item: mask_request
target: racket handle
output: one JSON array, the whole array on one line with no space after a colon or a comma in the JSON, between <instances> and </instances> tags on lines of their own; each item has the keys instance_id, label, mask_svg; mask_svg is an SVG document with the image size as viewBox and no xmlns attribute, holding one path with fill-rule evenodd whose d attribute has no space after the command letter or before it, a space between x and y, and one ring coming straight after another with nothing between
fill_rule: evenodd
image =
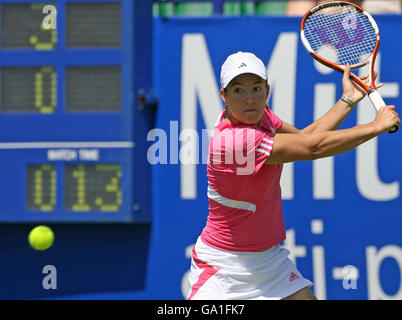
<instances>
[{"instance_id":1,"label":"racket handle","mask_svg":"<svg viewBox=\"0 0 402 320\"><path fill-rule=\"evenodd\" d=\"M386 104L377 90L374 90L368 93L368 95L370 100L378 113L381 107L385 106ZM396 125L388 132L391 134L396 132L399 130L399 126L397 125Z\"/></svg>"}]
</instances>

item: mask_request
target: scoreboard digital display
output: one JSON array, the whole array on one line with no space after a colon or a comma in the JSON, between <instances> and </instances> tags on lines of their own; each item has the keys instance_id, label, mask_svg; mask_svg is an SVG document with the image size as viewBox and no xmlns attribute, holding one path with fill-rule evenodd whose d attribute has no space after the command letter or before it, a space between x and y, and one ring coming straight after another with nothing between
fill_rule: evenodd
<instances>
[{"instance_id":1,"label":"scoreboard digital display","mask_svg":"<svg viewBox=\"0 0 402 320\"><path fill-rule=\"evenodd\" d=\"M122 222L149 221L149 214L136 196L136 186L141 184L138 180L145 173L136 174L142 169L133 167L140 162L135 157L138 136L135 129L138 120L138 110L135 97L140 85L134 80L140 75L134 67L136 57L136 35L143 25L135 19L145 7L134 0L56 0L48 2L20 0L0 0L0 196L0 222L48 221L53 222Z\"/></svg>"},{"instance_id":2,"label":"scoreboard digital display","mask_svg":"<svg viewBox=\"0 0 402 320\"><path fill-rule=\"evenodd\" d=\"M64 166L64 172L62 177L64 193L63 200L65 210L78 211L94 211L98 210L103 211L118 212L121 206L122 200L121 186L120 182L121 176L121 166L118 164L73 164ZM27 167L27 209L31 210L52 211L56 209L57 177L57 172L55 166L51 164L29 164Z\"/></svg>"}]
</instances>

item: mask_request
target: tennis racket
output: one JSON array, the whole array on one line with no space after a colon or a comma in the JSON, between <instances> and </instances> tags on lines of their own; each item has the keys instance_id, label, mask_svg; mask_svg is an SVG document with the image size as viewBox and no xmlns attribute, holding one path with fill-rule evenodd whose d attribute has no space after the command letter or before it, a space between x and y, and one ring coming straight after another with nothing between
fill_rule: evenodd
<instances>
[{"instance_id":1,"label":"tennis racket","mask_svg":"<svg viewBox=\"0 0 402 320\"><path fill-rule=\"evenodd\" d=\"M366 11L360 7L352 3L344 1L334 1L315 6L304 15L301 24L301 39L303 44L312 57L326 66L342 73L343 73L348 62L352 71L370 63L369 81L371 85L366 85L361 79L351 72L349 77L367 91L369 98L378 113L380 108L386 105L380 94L376 89L374 73L374 66L376 55L378 51L380 38L379 29L373 17ZM396 125L388 133L395 133L400 127Z\"/></svg>"}]
</instances>

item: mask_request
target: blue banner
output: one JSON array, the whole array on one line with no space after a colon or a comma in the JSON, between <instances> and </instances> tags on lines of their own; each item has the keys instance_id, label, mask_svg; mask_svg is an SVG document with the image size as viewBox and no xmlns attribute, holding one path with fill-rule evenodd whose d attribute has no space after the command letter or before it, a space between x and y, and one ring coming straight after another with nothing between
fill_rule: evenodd
<instances>
[{"instance_id":1,"label":"blue banner","mask_svg":"<svg viewBox=\"0 0 402 320\"><path fill-rule=\"evenodd\" d=\"M299 37L300 19L280 17L237 17L233 18L180 18L155 20L154 51L154 88L160 100L155 129L148 133L148 141L153 143L148 150L148 159L153 165L153 221L146 287L149 298L164 299L182 299L188 290L186 275L190 266L191 249L205 224L208 213L206 166L206 154L209 130L213 127L219 112L223 107L219 92L220 66L229 54L239 51L250 51L260 57L267 66L272 91L269 100L271 108L284 120L302 129L325 113L340 97L342 92L341 75L314 62L304 48ZM402 132L392 135L384 134L351 151L336 157L285 165L281 182L287 238L284 244L291 250L294 261L304 276L314 282L313 291L319 299L402 299L402 233L401 187L402 171L400 167ZM377 59L376 69L380 71L380 81L386 83L380 91L387 104L401 105L400 84L402 46L393 35L402 32L402 20L400 16L376 16L381 34L380 52ZM342 124L341 129L372 121L376 113L366 97Z\"/></svg>"}]
</instances>

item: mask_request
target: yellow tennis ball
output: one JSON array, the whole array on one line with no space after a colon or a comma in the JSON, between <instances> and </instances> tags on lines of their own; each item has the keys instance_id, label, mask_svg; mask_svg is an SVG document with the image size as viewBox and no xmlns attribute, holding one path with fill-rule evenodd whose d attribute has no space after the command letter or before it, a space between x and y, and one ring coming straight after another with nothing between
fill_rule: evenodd
<instances>
[{"instance_id":1,"label":"yellow tennis ball","mask_svg":"<svg viewBox=\"0 0 402 320\"><path fill-rule=\"evenodd\" d=\"M36 250L40 250L42 251L47 249L52 246L54 239L54 233L49 227L41 225L36 227L30 231L28 238L29 244Z\"/></svg>"}]
</instances>

